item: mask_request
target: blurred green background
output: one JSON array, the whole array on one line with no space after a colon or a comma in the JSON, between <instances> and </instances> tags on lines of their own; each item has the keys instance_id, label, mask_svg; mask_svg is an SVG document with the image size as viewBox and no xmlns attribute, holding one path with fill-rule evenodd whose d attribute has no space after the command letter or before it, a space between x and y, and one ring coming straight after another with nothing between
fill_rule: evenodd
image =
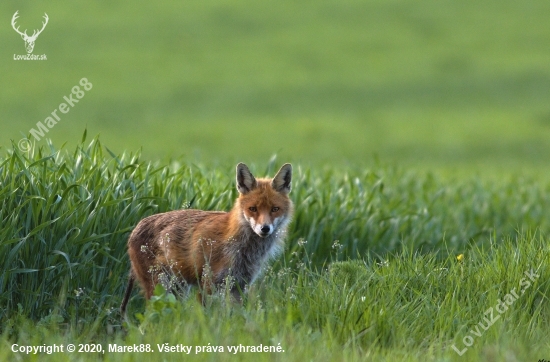
<instances>
[{"instance_id":1,"label":"blurred green background","mask_svg":"<svg viewBox=\"0 0 550 362\"><path fill-rule=\"evenodd\" d=\"M0 2L0 147L9 148L58 107L83 76L94 86L47 135L56 146L77 144L86 127L89 135L101 134L101 142L116 153L139 150L149 159L185 158L205 162L264 162L276 152L280 160L313 164L362 165L377 156L383 161L429 168L540 168L550 152L550 5L547 0L522 1L500 0L427 0L420 2L402 0L354 1L339 0L291 1L136 1L132 2L86 1L4 1ZM23 41L9 22L17 9L20 16L16 23L30 34L40 26L45 11L50 22L36 41L34 54L47 54L47 61L14 61L14 54L26 54Z\"/></svg>"}]
</instances>

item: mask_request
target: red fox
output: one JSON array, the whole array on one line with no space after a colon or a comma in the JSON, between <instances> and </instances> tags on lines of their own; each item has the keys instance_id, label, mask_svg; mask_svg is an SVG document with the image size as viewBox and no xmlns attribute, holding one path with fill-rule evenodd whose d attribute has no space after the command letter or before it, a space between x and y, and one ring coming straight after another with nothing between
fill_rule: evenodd
<instances>
[{"instance_id":1,"label":"red fox","mask_svg":"<svg viewBox=\"0 0 550 362\"><path fill-rule=\"evenodd\" d=\"M212 285L219 286L231 279L230 290L232 296L240 302L240 293L257 278L263 265L282 251L284 246L284 238L293 213L293 204L288 195L291 189L292 165L284 164L273 179L255 178L244 163L239 163L236 168L236 182L239 195L231 211L227 212L186 209L152 215L141 220L128 238L128 252L131 263L131 269L127 288L120 308L123 316L136 278L143 288L147 300L151 297L156 283L166 284L167 278L175 278L186 285L201 285L203 293L212 293Z\"/></svg>"}]
</instances>

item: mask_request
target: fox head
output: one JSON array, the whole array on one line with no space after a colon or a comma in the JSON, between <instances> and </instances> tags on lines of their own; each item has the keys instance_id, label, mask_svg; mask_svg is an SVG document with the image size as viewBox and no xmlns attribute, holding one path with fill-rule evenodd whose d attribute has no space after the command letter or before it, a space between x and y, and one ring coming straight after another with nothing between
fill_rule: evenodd
<instances>
[{"instance_id":1,"label":"fox head","mask_svg":"<svg viewBox=\"0 0 550 362\"><path fill-rule=\"evenodd\" d=\"M258 235L263 238L267 237L280 230L284 230L290 221L292 215L293 209L292 203L288 196L291 189L292 166L288 163L282 166L273 179L256 179L245 164L239 163L236 169L237 188L240 194L238 199L244 221L249 224L252 230Z\"/></svg>"}]
</instances>

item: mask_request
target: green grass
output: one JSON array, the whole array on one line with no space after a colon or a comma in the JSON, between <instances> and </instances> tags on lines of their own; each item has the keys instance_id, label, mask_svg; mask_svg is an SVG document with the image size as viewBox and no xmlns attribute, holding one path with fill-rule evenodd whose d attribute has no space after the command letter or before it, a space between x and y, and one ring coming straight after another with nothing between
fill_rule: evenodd
<instances>
[{"instance_id":1,"label":"green grass","mask_svg":"<svg viewBox=\"0 0 550 362\"><path fill-rule=\"evenodd\" d=\"M550 148L550 44L547 22L550 10L548 1L464 1L457 3L428 0L420 4L404 1L233 1L105 3L48 1L29 4L9 0L0 2L0 80L0 304L0 360L181 360L181 354L68 354L25 356L11 352L12 343L37 345L59 343L139 344L232 345L282 345L284 354L192 354L192 360L262 360L487 361L548 359L548 237L550 230L550 175L546 165ZM127 235L141 218L154 213L187 207L227 211L235 200L234 166L245 161L256 175L271 175L285 161L294 165L292 198L297 206L284 253L252 289L242 308L214 297L204 309L192 297L175 302L164 294L148 305L136 291L130 302L130 324L124 324L118 312L129 266L126 254ZM94 86L41 140L34 140L30 152L17 151L17 142L53 112L84 76ZM525 272L533 268L540 276L481 337L471 333L486 318L485 312L519 284ZM35 29L46 11L51 21L36 42L34 54L47 54L48 61L14 61L11 54L25 54L23 42L8 23L18 9L21 29ZM461 357L452 348L471 337L475 344ZM82 141L83 129L102 138Z\"/></svg>"},{"instance_id":2,"label":"green grass","mask_svg":"<svg viewBox=\"0 0 550 362\"><path fill-rule=\"evenodd\" d=\"M174 303L168 298L159 298L147 308L142 324L129 326L126 333L104 332L110 328L83 323L61 324L51 316L34 326L22 318L12 320L21 331L8 342L24 345L83 343L101 344L106 351L100 358L107 361L114 361L150 358L138 353L115 353L107 351L110 343L123 346L147 344L155 351L152 356L170 361L181 360L181 354L157 352L157 344L193 346L190 358L194 360L309 360L333 361L340 360L475 361L498 360L506 356L520 360L538 360L548 353L548 270L545 266L548 262L547 240L539 236L528 235L518 240L508 239L488 249L470 252L461 263L453 257L438 261L433 257L405 252L390 258L383 264L374 261L333 263L328 270L311 270L308 265L290 265L278 271L269 270L262 282L252 289L243 307L227 305L220 299L203 309L192 297L182 303ZM281 346L283 353L241 353L236 356L228 352L227 346ZM520 296L501 313L496 310L497 304L513 290ZM533 270L539 275L521 294L520 289L524 272ZM224 353L196 353L196 346L224 346ZM74 360L75 354L60 354L48 356L41 354L41 360ZM475 342L461 357L452 349L453 344L460 352L465 348L463 339L469 335ZM500 316L486 331L478 323L488 326L485 319ZM96 360L97 354L78 354L82 358ZM5 349L0 357L9 358L14 354ZM476 337L472 332L477 326L482 336ZM494 307L493 317L485 312Z\"/></svg>"},{"instance_id":3,"label":"green grass","mask_svg":"<svg viewBox=\"0 0 550 362\"><path fill-rule=\"evenodd\" d=\"M317 164L363 163L376 153L385 162L427 167L466 167L480 169L543 165L549 152L550 42L546 25L550 10L548 1L462 1L459 6L445 1L427 0L420 5L405 1L246 1L226 2L207 0L199 4L174 2L117 4L52 1L31 6L10 0L0 3L0 14L6 25L0 29L0 48L6 51L0 59L1 78L6 86L0 88L0 108L2 112L1 146L7 147L12 139L16 142L40 121L44 121L83 76L88 78L94 87L47 135L57 144L67 143L74 148L84 127L101 137L116 153L143 148L143 156L152 160L183 156L207 162L263 162L276 152L286 161ZM19 24L30 29L39 25L44 12L48 13L51 22L37 40L35 54L48 54L47 62L15 62L10 55L24 53L23 41L7 23L17 9L20 15Z\"/></svg>"},{"instance_id":4,"label":"green grass","mask_svg":"<svg viewBox=\"0 0 550 362\"><path fill-rule=\"evenodd\" d=\"M137 354L108 352L108 344L150 344L153 349L164 343L198 346L281 345L285 352L256 354L202 353L192 357L197 360L259 359L264 360L461 360L486 360L506 355L523 360L542 358L548 354L549 284L548 214L545 195L549 179L514 176L491 183L475 178L444 181L438 175L407 171L381 164L340 173L332 169L307 169L295 164L292 197L296 204L296 216L289 234L285 255L266 271L265 276L253 287L242 308L214 296L205 309L192 297L176 302L160 294L157 301L146 306L143 297L135 293L130 303L130 324L125 326L118 312L129 266L125 246L128 233L141 218L152 213L184 207L229 210L236 195L233 166L212 168L180 160L164 166L140 160L139 154L113 155L95 139L80 144L75 151L57 150L51 145L23 154L14 148L0 159L1 253L2 265L0 292L2 336L0 359L14 360L19 356L10 350L13 343L21 345L100 343L107 351L102 360L140 360L147 357ZM479 337L470 332L486 318L485 312L514 289L518 293L524 273L533 270L539 275L499 319ZM274 158L270 164L251 167L255 175L272 174L279 164ZM40 354L39 360L74 360L75 354ZM467 335L475 341L462 358L450 346L462 350ZM156 356L177 361L181 355L155 352ZM79 354L85 360L96 360L97 354ZM464 261L455 257L464 253Z\"/></svg>"}]
</instances>

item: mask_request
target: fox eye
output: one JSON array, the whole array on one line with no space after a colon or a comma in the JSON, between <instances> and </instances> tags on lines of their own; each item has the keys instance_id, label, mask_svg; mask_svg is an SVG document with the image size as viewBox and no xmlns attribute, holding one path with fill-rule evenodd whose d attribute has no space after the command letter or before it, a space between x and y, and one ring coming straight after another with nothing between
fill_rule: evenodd
<instances>
[{"instance_id":1,"label":"fox eye","mask_svg":"<svg viewBox=\"0 0 550 362\"><path fill-rule=\"evenodd\" d=\"M257 212L257 207L253 206L254 207L249 207L249 210L252 212Z\"/></svg>"},{"instance_id":2,"label":"fox eye","mask_svg":"<svg viewBox=\"0 0 550 362\"><path fill-rule=\"evenodd\" d=\"M277 207L272 207L271 210L271 212L276 212L281 208Z\"/></svg>"}]
</instances>

